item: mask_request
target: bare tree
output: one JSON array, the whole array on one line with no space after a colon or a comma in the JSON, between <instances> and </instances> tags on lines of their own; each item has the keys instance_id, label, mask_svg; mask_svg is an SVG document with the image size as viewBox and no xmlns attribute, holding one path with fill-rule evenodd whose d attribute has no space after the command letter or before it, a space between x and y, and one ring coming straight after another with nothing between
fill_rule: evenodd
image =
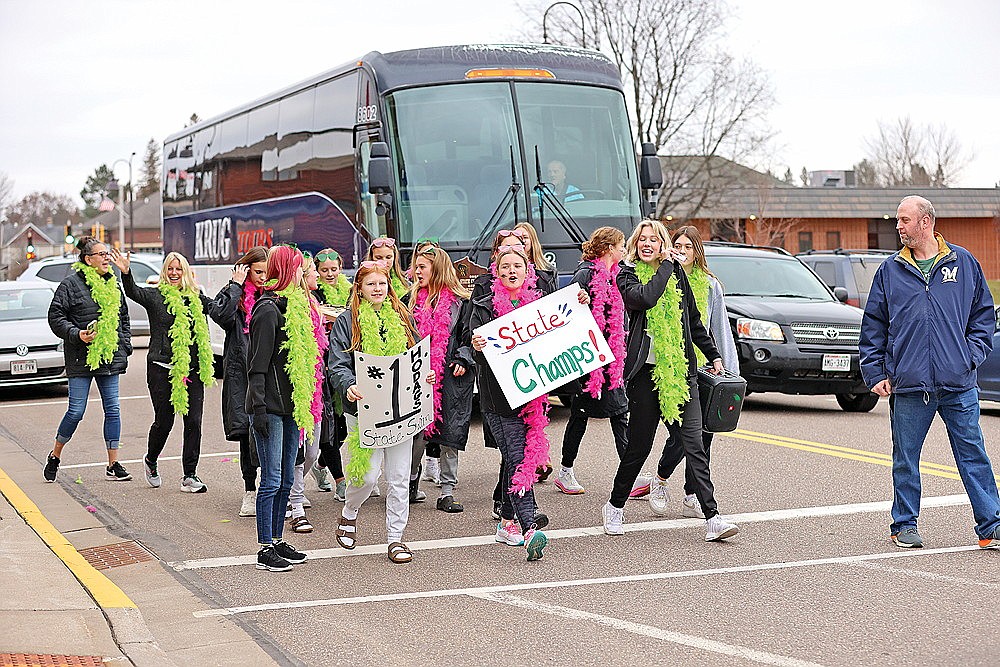
<instances>
[{"instance_id":1,"label":"bare tree","mask_svg":"<svg viewBox=\"0 0 1000 667\"><path fill-rule=\"evenodd\" d=\"M69 220L75 222L79 219L80 213L76 205L69 196L56 194L49 192L36 191L29 194L10 206L7 212L7 222L16 226L21 224L32 223L40 227L50 223L60 225Z\"/></svg>"},{"instance_id":2,"label":"bare tree","mask_svg":"<svg viewBox=\"0 0 1000 667\"><path fill-rule=\"evenodd\" d=\"M11 198L14 184L14 181L4 172L0 172L0 220L4 219L7 206Z\"/></svg>"},{"instance_id":3,"label":"bare tree","mask_svg":"<svg viewBox=\"0 0 1000 667\"><path fill-rule=\"evenodd\" d=\"M723 0L580 0L579 5L586 16L588 47L596 44L619 67L638 142L654 142L660 155L672 156L657 202L657 216L677 211L690 218L732 184L727 178L727 161L744 162L758 156L771 134L764 121L774 98L766 75L751 61L738 61L724 49L723 31L726 9ZM549 12L545 28L551 42L575 46L582 44L579 17L571 10ZM539 17L530 36L538 41L545 2L533 2L523 10L527 16Z\"/></svg>"},{"instance_id":4,"label":"bare tree","mask_svg":"<svg viewBox=\"0 0 1000 667\"><path fill-rule=\"evenodd\" d=\"M858 166L867 163L873 171L875 185L883 187L913 186L924 187L948 187L953 183L962 170L971 160L971 156L962 147L955 133L942 124L938 126L917 126L908 115L891 122L879 121L876 133L864 140L866 157Z\"/></svg>"},{"instance_id":5,"label":"bare tree","mask_svg":"<svg viewBox=\"0 0 1000 667\"><path fill-rule=\"evenodd\" d=\"M761 179L754 186L756 197L756 213L751 217L752 229L749 224L745 234L747 242L759 245L785 247L787 237L801 224L801 219L795 218L772 217L773 201L776 189L772 181Z\"/></svg>"}]
</instances>

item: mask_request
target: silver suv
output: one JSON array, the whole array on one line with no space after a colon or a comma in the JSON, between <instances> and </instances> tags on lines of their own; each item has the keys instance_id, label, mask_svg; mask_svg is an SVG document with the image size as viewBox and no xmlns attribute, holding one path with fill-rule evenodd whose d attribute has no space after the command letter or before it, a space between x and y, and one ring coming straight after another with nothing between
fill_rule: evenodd
<instances>
[{"instance_id":1,"label":"silver suv","mask_svg":"<svg viewBox=\"0 0 1000 667\"><path fill-rule=\"evenodd\" d=\"M17 279L19 281L42 281L56 286L70 273L72 264L79 260L76 254L67 256L48 257L31 263ZM137 284L142 287L151 287L157 284L164 256L151 253L132 253L130 270ZM131 299L127 300L132 336L148 336L150 332L147 311ZM117 267L112 267L120 281L120 274Z\"/></svg>"}]
</instances>

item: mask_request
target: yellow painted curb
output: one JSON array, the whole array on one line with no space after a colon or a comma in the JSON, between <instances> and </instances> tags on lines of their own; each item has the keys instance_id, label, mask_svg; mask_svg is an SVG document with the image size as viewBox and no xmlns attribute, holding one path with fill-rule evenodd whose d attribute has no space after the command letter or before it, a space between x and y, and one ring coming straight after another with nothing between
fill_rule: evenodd
<instances>
[{"instance_id":1,"label":"yellow painted curb","mask_svg":"<svg viewBox=\"0 0 1000 667\"><path fill-rule=\"evenodd\" d=\"M64 563L102 608L136 608L135 603L119 588L103 574L94 568L49 521L32 501L8 475L4 470L0 467L0 492L26 522Z\"/></svg>"}]
</instances>

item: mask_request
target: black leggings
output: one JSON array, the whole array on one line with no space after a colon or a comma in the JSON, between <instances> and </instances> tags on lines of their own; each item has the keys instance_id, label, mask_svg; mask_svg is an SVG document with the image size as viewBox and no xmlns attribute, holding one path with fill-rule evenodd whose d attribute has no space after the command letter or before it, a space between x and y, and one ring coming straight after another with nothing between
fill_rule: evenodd
<instances>
[{"instance_id":1,"label":"black leggings","mask_svg":"<svg viewBox=\"0 0 1000 667\"><path fill-rule=\"evenodd\" d=\"M660 420L659 397L651 375L652 365L644 364L628 383L629 413L628 446L617 471L610 500L614 507L623 508L635 481L651 450L657 427ZM669 436L665 465L660 468L661 477L668 477L685 456L692 474L693 490L699 501L706 520L718 514L708 462L702 439L702 417L696 377L690 377L688 381L690 399L681 408L680 423L675 422L667 425Z\"/></svg>"},{"instance_id":2,"label":"black leggings","mask_svg":"<svg viewBox=\"0 0 1000 667\"><path fill-rule=\"evenodd\" d=\"M244 481L245 491L256 491L256 483L259 464L256 445L251 443L251 434L239 436L240 463L241 473Z\"/></svg>"},{"instance_id":3,"label":"black leggings","mask_svg":"<svg viewBox=\"0 0 1000 667\"><path fill-rule=\"evenodd\" d=\"M170 400L172 387L167 369L158 364L150 362L147 366L147 381L154 412L154 420L149 431L146 458L150 463L155 463L163 450L175 419L175 412ZM183 418L183 448L182 453L183 475L187 477L195 475L200 455L200 448L202 433L202 417L204 401L204 386L198 377L196 369L192 369L187 387L189 407L188 412Z\"/></svg>"},{"instance_id":4,"label":"black leggings","mask_svg":"<svg viewBox=\"0 0 1000 667\"><path fill-rule=\"evenodd\" d=\"M320 452L317 465L328 468L330 475L336 480L344 479L344 473L340 448L347 434L346 418L342 415L337 415L332 419L323 419L319 446Z\"/></svg>"},{"instance_id":5,"label":"black leggings","mask_svg":"<svg viewBox=\"0 0 1000 667\"><path fill-rule=\"evenodd\" d=\"M518 519L524 532L534 526L537 512L533 491L529 489L523 495L510 493L511 478L524 458L525 452L527 427L523 419L518 416L503 417L495 413L483 413L484 422L488 425L500 449L504 466L503 493L501 512L502 518L506 520Z\"/></svg>"},{"instance_id":6,"label":"black leggings","mask_svg":"<svg viewBox=\"0 0 1000 667\"><path fill-rule=\"evenodd\" d=\"M663 449L658 465L657 473L660 478L667 479L675 467L671 465L672 458L669 453L672 448L672 439L668 436ZM690 464L685 466L685 476L684 491L685 495L693 495L697 486L694 471ZM702 431L702 441L705 452L705 456L710 466L710 450L714 435L712 432Z\"/></svg>"},{"instance_id":7,"label":"black leggings","mask_svg":"<svg viewBox=\"0 0 1000 667\"><path fill-rule=\"evenodd\" d=\"M580 445L587 429L588 415L583 408L578 407L574 398L564 436L562 446L562 456L561 465L566 468L572 468L578 455ZM609 417L619 459L621 459L628 445L628 412L623 413Z\"/></svg>"}]
</instances>

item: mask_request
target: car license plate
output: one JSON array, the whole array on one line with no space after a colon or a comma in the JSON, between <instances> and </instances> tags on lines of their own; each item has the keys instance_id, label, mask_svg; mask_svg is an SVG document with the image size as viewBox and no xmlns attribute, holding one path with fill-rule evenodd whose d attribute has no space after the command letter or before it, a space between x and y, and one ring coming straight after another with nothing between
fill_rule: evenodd
<instances>
[{"instance_id":1,"label":"car license plate","mask_svg":"<svg viewBox=\"0 0 1000 667\"><path fill-rule=\"evenodd\" d=\"M24 375L37 373L37 362L34 360L27 360L23 361L12 361L10 367L11 375Z\"/></svg>"},{"instance_id":2,"label":"car license plate","mask_svg":"<svg viewBox=\"0 0 1000 667\"><path fill-rule=\"evenodd\" d=\"M824 354L822 360L822 371L850 371L851 367L851 354Z\"/></svg>"}]
</instances>

